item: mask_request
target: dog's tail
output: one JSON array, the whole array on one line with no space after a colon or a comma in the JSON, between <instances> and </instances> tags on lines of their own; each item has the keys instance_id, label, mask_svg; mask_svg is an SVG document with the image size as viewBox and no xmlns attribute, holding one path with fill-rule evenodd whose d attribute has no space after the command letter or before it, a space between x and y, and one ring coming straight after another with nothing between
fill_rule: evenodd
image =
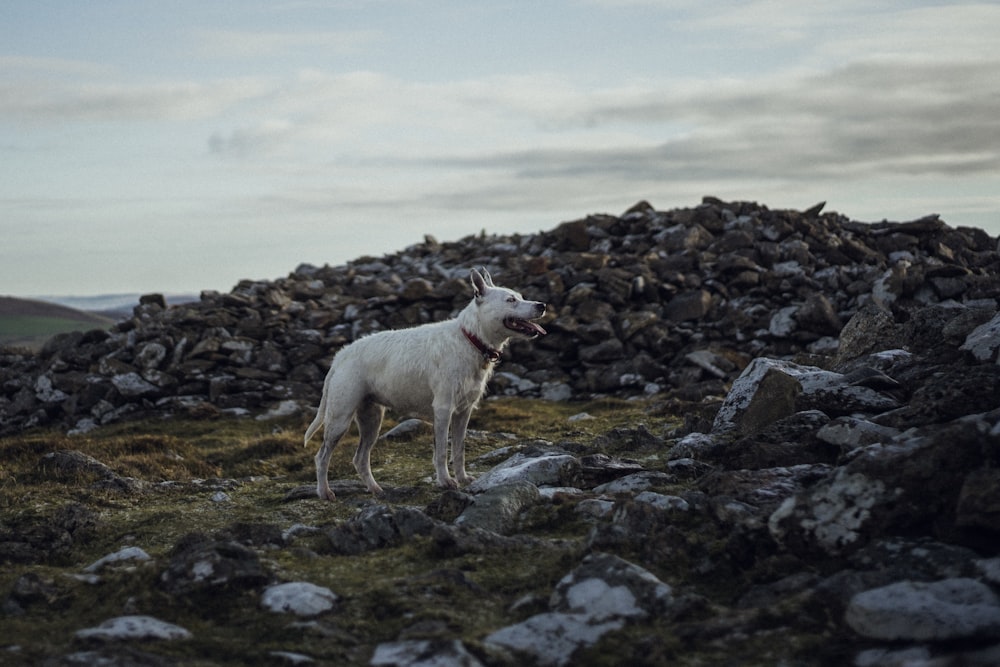
<instances>
[{"instance_id":1,"label":"dog's tail","mask_svg":"<svg viewBox=\"0 0 1000 667\"><path fill-rule=\"evenodd\" d=\"M325 420L326 406L328 398L327 387L327 383L324 381L321 399L314 419L307 429L304 436L304 446L308 446L308 442L315 433L323 424Z\"/></svg>"}]
</instances>

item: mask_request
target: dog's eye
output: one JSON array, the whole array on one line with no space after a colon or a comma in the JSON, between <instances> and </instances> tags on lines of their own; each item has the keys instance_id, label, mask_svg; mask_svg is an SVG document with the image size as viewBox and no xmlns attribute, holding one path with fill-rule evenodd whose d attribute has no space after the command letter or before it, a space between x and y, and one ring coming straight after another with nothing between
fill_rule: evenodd
<instances>
[{"instance_id":1,"label":"dog's eye","mask_svg":"<svg viewBox=\"0 0 1000 667\"><path fill-rule=\"evenodd\" d=\"M508 303L512 303L516 302L516 298L512 296L510 296L506 299Z\"/></svg>"}]
</instances>

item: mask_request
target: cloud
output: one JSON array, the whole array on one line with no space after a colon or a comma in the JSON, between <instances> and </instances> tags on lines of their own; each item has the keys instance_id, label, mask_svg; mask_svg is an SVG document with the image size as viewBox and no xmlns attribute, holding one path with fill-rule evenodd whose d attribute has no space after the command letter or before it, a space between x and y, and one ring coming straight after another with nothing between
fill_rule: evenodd
<instances>
[{"instance_id":1,"label":"cloud","mask_svg":"<svg viewBox=\"0 0 1000 667\"><path fill-rule=\"evenodd\" d=\"M974 59L913 50L934 20L953 38L959 28L970 30L975 44L984 32L963 14L949 22L940 7L891 12L896 24L871 9L857 30L817 38L812 61L729 78L681 78L670 72L632 76L597 87L578 74L545 71L435 80L412 80L377 71L292 70L281 76L182 81L115 82L111 73L81 70L81 77L0 77L0 115L39 122L166 120L201 120L202 140L212 155L238 158L246 163L245 177L268 185L270 193L292 206L300 196L304 205L361 207L397 197L408 205L450 208L547 208L593 196L594 190L625 192L716 183L794 184L896 177L984 177L1000 175L1000 157L991 137L999 136L1000 60L985 50ZM281 53L301 46L352 49L381 38L378 34L335 31L305 33L202 31L196 37L229 57ZM791 7L788 2L760 0L699 19L698 30L732 29L743 36L761 28L762 21ZM807 18L802 11L781 23L790 32L842 27L848 18L825 12ZM889 44L884 56L859 48L849 54L855 33L877 29L892 37L862 43ZM51 71L72 70L71 60L23 65ZM995 14L977 5L968 14L981 20ZM681 1L661 3L670 11L690 6ZM735 25L738 16L756 16L755 23ZM839 65L820 66L832 53ZM336 192L330 200L310 192Z\"/></svg>"},{"instance_id":2,"label":"cloud","mask_svg":"<svg viewBox=\"0 0 1000 667\"><path fill-rule=\"evenodd\" d=\"M375 30L296 31L292 32L270 31L210 30L200 29L191 34L195 55L205 58L248 59L271 58L292 52L319 49L328 54L355 53L383 38L382 32Z\"/></svg>"},{"instance_id":3,"label":"cloud","mask_svg":"<svg viewBox=\"0 0 1000 667\"><path fill-rule=\"evenodd\" d=\"M858 59L862 54L867 57L890 56L899 60L923 61L928 59L977 61L994 54L997 29L1000 24L1000 4L984 2L925 2L920 4L897 0L893 7L883 7L878 3L866 3L854 11L840 17L835 26L817 45L816 52L825 59L841 61Z\"/></svg>"},{"instance_id":4,"label":"cloud","mask_svg":"<svg viewBox=\"0 0 1000 667\"><path fill-rule=\"evenodd\" d=\"M303 160L324 152L357 162L388 161L398 164L458 147L465 152L483 151L498 146L532 145L554 117L560 119L564 109L580 104L588 95L565 80L547 75L502 76L435 82L407 80L374 71L333 72L307 68L286 79L270 94L243 107L240 113L219 118L220 126L209 139L214 151L226 148L229 136L238 139L242 158L253 159L258 148L261 156L280 150L294 151ZM275 132L275 118L282 118L281 132ZM549 133L549 140L560 141L557 136ZM251 140L266 135L267 141Z\"/></svg>"},{"instance_id":5,"label":"cloud","mask_svg":"<svg viewBox=\"0 0 1000 667\"><path fill-rule=\"evenodd\" d=\"M172 81L145 83L108 83L100 80L72 82L51 81L0 80L0 116L30 122L56 121L61 122L95 121L108 122L148 120L189 120L214 116L239 103L266 95L273 89L271 84L259 78L246 77L203 82L189 81Z\"/></svg>"},{"instance_id":6,"label":"cloud","mask_svg":"<svg viewBox=\"0 0 1000 667\"><path fill-rule=\"evenodd\" d=\"M989 2L938 0L885 0L878 2L855 0L821 3L796 0L740 0L723 3L707 3L696 0L578 0L583 4L607 9L641 11L645 20L660 20L677 35L690 38L707 46L720 43L748 56L742 65L752 69L758 56L788 47L797 51L787 59L800 67L824 68L865 57L890 56L901 59L958 58L975 60L995 51L997 29L1000 24L1000 4Z\"/></svg>"},{"instance_id":7,"label":"cloud","mask_svg":"<svg viewBox=\"0 0 1000 667\"><path fill-rule=\"evenodd\" d=\"M881 59L852 64L823 74L695 86L688 90L660 88L601 96L596 103L576 105L570 114L562 114L552 125L592 130L621 127L652 138L661 127L663 139L639 145L565 149L540 146L526 150L494 152L476 157L436 157L435 164L513 170L528 179L613 172L638 178L674 177L711 172L722 175L742 172L793 181L834 175L855 178L891 174L951 175L1000 173L1000 149L995 148L991 138L1000 136L1000 116L995 111L1000 94L999 62L917 64Z\"/></svg>"},{"instance_id":8,"label":"cloud","mask_svg":"<svg viewBox=\"0 0 1000 667\"><path fill-rule=\"evenodd\" d=\"M5 78L13 80L21 78L36 78L40 76L60 76L68 78L85 76L89 77L106 75L114 71L109 66L87 61L50 57L20 56L0 56L0 70Z\"/></svg>"},{"instance_id":9,"label":"cloud","mask_svg":"<svg viewBox=\"0 0 1000 667\"><path fill-rule=\"evenodd\" d=\"M272 148L285 142L294 129L290 122L283 120L268 120L250 127L238 128L228 133L216 131L208 139L209 150L214 154L241 157L268 151Z\"/></svg>"},{"instance_id":10,"label":"cloud","mask_svg":"<svg viewBox=\"0 0 1000 667\"><path fill-rule=\"evenodd\" d=\"M406 81L376 72L331 73L319 70L301 71L278 92L256 102L259 118L216 132L209 141L213 150L297 174L267 205L319 216L330 210L377 209L502 212L521 211L529 215L575 208L602 209L609 197L622 204L668 191L678 201L726 191L752 192L754 197L785 196L790 192L817 201L856 183L898 184L926 178L990 179L1000 175L1000 153L991 138L1000 135L998 61L959 62L882 57L855 61L823 72L793 71L740 80L637 80L596 90L548 73L436 82ZM273 156L292 156L282 166Z\"/></svg>"}]
</instances>

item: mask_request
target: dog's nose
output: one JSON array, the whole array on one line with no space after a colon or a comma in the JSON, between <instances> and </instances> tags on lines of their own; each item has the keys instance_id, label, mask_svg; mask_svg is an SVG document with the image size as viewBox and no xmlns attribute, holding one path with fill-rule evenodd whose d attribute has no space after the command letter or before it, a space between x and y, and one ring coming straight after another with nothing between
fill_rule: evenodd
<instances>
[{"instance_id":1,"label":"dog's nose","mask_svg":"<svg viewBox=\"0 0 1000 667\"><path fill-rule=\"evenodd\" d=\"M539 316L545 313L547 306L545 303L539 302L535 302L534 307Z\"/></svg>"}]
</instances>

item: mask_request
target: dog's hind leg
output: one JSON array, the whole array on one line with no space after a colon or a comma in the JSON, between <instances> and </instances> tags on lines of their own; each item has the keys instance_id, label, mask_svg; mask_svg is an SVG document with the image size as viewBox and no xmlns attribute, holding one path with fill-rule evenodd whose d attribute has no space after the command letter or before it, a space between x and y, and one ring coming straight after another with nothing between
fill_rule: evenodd
<instances>
[{"instance_id":1,"label":"dog's hind leg","mask_svg":"<svg viewBox=\"0 0 1000 667\"><path fill-rule=\"evenodd\" d=\"M335 495L330 487L328 479L329 466L334 449L347 432L364 400L364 390L352 379L357 376L350 367L337 366L335 361L325 381L322 403L324 428L323 444L315 456L317 487L317 495L322 499L335 500Z\"/></svg>"},{"instance_id":2,"label":"dog's hind leg","mask_svg":"<svg viewBox=\"0 0 1000 667\"><path fill-rule=\"evenodd\" d=\"M465 469L465 438L468 424L472 411L472 407L455 413L451 417L451 429L452 463L456 478L458 483L464 485L470 484L475 478L468 475Z\"/></svg>"},{"instance_id":3,"label":"dog's hind leg","mask_svg":"<svg viewBox=\"0 0 1000 667\"><path fill-rule=\"evenodd\" d=\"M360 435L360 441L353 458L353 465L370 492L374 494L381 494L383 491L373 478L370 460L371 451L378 437L385 411L383 406L369 400L362 403L357 412L357 419Z\"/></svg>"},{"instance_id":4,"label":"dog's hind leg","mask_svg":"<svg viewBox=\"0 0 1000 667\"><path fill-rule=\"evenodd\" d=\"M323 388L320 402L316 412L316 416L307 429L304 435L304 446L308 446L308 442L317 430L322 426L326 416L328 395L327 383L325 380Z\"/></svg>"},{"instance_id":5,"label":"dog's hind leg","mask_svg":"<svg viewBox=\"0 0 1000 667\"><path fill-rule=\"evenodd\" d=\"M334 449L349 429L352 416L348 416L334 419L327 419L325 426L322 445L315 456L317 487L317 494L320 499L335 500L335 495L329 485L328 474L330 462Z\"/></svg>"},{"instance_id":6,"label":"dog's hind leg","mask_svg":"<svg viewBox=\"0 0 1000 667\"><path fill-rule=\"evenodd\" d=\"M334 500L335 496L328 483L328 471L331 457L334 449L347 430L351 420L336 419L329 402L330 386L334 376L332 367L324 381L321 399L314 419L307 429L304 436L304 444L307 446L310 439L319 428L325 424L323 443L314 458L317 472L317 494L320 499Z\"/></svg>"}]
</instances>

